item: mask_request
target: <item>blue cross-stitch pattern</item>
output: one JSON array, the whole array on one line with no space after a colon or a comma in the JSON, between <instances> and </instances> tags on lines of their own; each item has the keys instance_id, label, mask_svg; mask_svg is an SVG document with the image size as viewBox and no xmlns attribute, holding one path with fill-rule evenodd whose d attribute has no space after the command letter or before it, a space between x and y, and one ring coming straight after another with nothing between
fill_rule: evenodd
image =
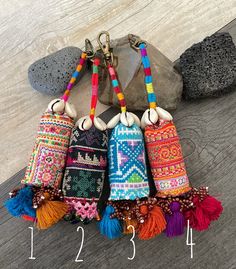
<instances>
[{"instance_id":1,"label":"blue cross-stitch pattern","mask_svg":"<svg viewBox=\"0 0 236 269\"><path fill-rule=\"evenodd\" d=\"M111 194L109 199L115 200L122 199L128 199L132 200L138 197L143 197L148 196L149 190L146 166L145 157L145 151L144 144L143 135L139 127L135 123L131 127L127 127L120 123L113 130L109 142L108 158L109 160L109 178L110 184L115 184L115 186L111 185ZM126 184L126 188L120 188L116 185L121 183Z\"/></svg>"}]
</instances>

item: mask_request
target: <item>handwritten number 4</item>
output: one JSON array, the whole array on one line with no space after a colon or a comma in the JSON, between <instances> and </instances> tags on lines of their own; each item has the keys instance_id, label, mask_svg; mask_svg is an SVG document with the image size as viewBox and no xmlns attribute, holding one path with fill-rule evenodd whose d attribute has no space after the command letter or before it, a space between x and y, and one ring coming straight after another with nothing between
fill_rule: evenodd
<instances>
[{"instance_id":1,"label":"handwritten number 4","mask_svg":"<svg viewBox=\"0 0 236 269\"><path fill-rule=\"evenodd\" d=\"M187 234L186 241L186 245L191 247L191 260L193 257L193 246L196 244L194 243L193 243L192 228L189 227L189 220L187 220ZM189 229L190 231L190 237L189 234ZM190 238L190 243L189 241Z\"/></svg>"}]
</instances>

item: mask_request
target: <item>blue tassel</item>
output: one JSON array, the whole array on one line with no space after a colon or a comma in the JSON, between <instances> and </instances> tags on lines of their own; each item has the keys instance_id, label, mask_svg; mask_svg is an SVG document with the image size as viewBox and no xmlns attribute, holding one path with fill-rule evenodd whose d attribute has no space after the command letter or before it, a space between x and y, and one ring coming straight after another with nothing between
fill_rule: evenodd
<instances>
[{"instance_id":1,"label":"blue tassel","mask_svg":"<svg viewBox=\"0 0 236 269\"><path fill-rule=\"evenodd\" d=\"M120 222L117 218L110 218L110 215L114 213L115 212L114 208L110 205L108 205L105 210L103 214L102 220L99 223L99 229L101 234L104 235L110 239L112 239L117 238L122 236L122 230L123 232L122 226Z\"/></svg>"},{"instance_id":2,"label":"blue tassel","mask_svg":"<svg viewBox=\"0 0 236 269\"><path fill-rule=\"evenodd\" d=\"M5 201L4 205L7 209L9 213L15 217L21 217L22 215L26 215L35 218L36 216L36 211L33 207L32 201L34 195L32 190L30 186L26 186L28 187L25 187L20 190L19 191L16 196Z\"/></svg>"}]
</instances>

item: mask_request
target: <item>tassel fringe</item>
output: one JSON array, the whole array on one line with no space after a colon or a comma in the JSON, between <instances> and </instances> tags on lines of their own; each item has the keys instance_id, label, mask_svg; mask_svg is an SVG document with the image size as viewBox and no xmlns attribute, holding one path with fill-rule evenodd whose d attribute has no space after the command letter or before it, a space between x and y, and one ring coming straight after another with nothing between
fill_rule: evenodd
<instances>
[{"instance_id":1,"label":"tassel fringe","mask_svg":"<svg viewBox=\"0 0 236 269\"><path fill-rule=\"evenodd\" d=\"M44 194L45 200L36 211L37 221L37 227L40 229L46 229L50 227L54 224L56 224L59 220L63 218L63 217L66 213L68 209L68 208L67 204L61 201L51 201L49 200L50 196L49 192Z\"/></svg>"},{"instance_id":2,"label":"tassel fringe","mask_svg":"<svg viewBox=\"0 0 236 269\"><path fill-rule=\"evenodd\" d=\"M191 209L185 212L185 217L186 221L189 220L190 227L196 230L201 231L208 229L211 222L218 219L221 214L223 210L223 208L220 201L211 196L207 196L201 201L199 197L198 196L194 197L193 202L194 207Z\"/></svg>"},{"instance_id":3,"label":"tassel fringe","mask_svg":"<svg viewBox=\"0 0 236 269\"><path fill-rule=\"evenodd\" d=\"M102 217L101 221L99 223L99 229L101 234L104 235L110 239L114 239L122 236L122 226L120 222L117 218L111 218L111 213L112 215L115 211L113 207L114 206L108 205L105 210Z\"/></svg>"},{"instance_id":4,"label":"tassel fringe","mask_svg":"<svg viewBox=\"0 0 236 269\"><path fill-rule=\"evenodd\" d=\"M153 238L155 236L160 234L164 229L165 231L166 223L165 219L161 208L159 206L155 205L154 206L149 212L147 206L141 206L140 210L144 215L146 212L147 216L147 217L143 224L140 224L139 226L139 230L138 237L141 239L145 240Z\"/></svg>"},{"instance_id":5,"label":"tassel fringe","mask_svg":"<svg viewBox=\"0 0 236 269\"><path fill-rule=\"evenodd\" d=\"M4 205L12 216L17 217L28 216L34 219L36 216L36 211L33 207L32 198L33 200L33 192L30 186L27 186L14 193L15 196L5 201Z\"/></svg>"},{"instance_id":6,"label":"tassel fringe","mask_svg":"<svg viewBox=\"0 0 236 269\"><path fill-rule=\"evenodd\" d=\"M184 213L180 212L180 204L177 202L172 202L170 206L170 209L172 213L171 215L167 214L166 215L166 220L167 224L166 228L165 233L167 237L173 237L182 235L184 232L185 223L185 219L183 214Z\"/></svg>"}]
</instances>

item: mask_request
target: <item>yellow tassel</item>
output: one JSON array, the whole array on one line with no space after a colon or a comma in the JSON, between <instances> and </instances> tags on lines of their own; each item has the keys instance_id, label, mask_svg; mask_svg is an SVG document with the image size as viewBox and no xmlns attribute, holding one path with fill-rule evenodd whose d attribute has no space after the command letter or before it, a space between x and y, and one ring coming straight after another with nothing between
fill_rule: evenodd
<instances>
[{"instance_id":1,"label":"yellow tassel","mask_svg":"<svg viewBox=\"0 0 236 269\"><path fill-rule=\"evenodd\" d=\"M61 201L51 201L49 200L50 196L50 194L46 193L44 193L45 199L44 201L36 211L37 223L37 227L40 229L46 229L48 228L59 221L66 214L68 209L68 205L65 203Z\"/></svg>"}]
</instances>

